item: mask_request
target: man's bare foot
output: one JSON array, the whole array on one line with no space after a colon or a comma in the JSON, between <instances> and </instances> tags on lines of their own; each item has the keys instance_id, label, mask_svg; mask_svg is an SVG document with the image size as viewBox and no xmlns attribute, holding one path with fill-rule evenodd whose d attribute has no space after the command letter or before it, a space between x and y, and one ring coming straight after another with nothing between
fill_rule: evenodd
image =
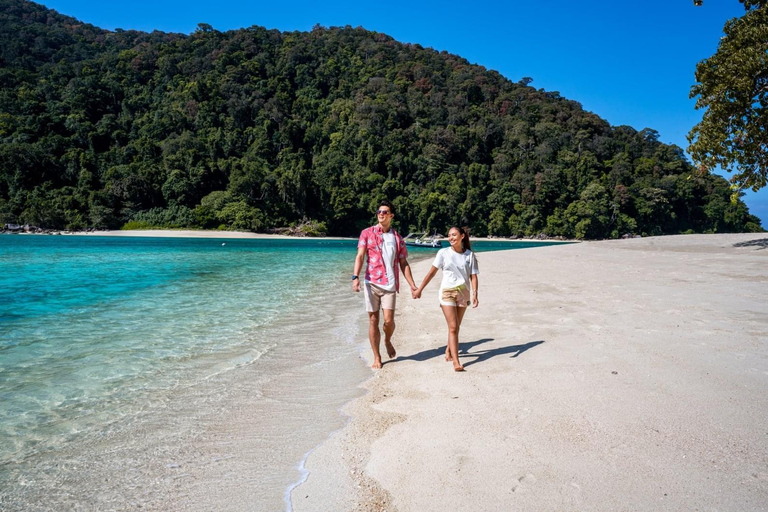
<instances>
[{"instance_id":1,"label":"man's bare foot","mask_svg":"<svg viewBox=\"0 0 768 512\"><path fill-rule=\"evenodd\" d=\"M382 363L380 359L378 358L376 358L373 363L371 367L373 369L381 369L382 367Z\"/></svg>"},{"instance_id":2,"label":"man's bare foot","mask_svg":"<svg viewBox=\"0 0 768 512\"><path fill-rule=\"evenodd\" d=\"M389 358L393 358L396 357L396 351L394 347L391 343L390 341L385 341L385 345Z\"/></svg>"}]
</instances>

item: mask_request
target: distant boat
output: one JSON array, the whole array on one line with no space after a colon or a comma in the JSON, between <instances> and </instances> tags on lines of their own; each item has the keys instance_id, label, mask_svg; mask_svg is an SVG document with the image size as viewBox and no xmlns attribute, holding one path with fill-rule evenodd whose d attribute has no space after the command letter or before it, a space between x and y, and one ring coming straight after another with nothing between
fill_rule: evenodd
<instances>
[{"instance_id":1,"label":"distant boat","mask_svg":"<svg viewBox=\"0 0 768 512\"><path fill-rule=\"evenodd\" d=\"M438 235L434 234L430 236L423 232L417 232L413 233L409 233L404 239L405 245L411 246L433 248L438 248L442 247L442 242L438 239Z\"/></svg>"}]
</instances>

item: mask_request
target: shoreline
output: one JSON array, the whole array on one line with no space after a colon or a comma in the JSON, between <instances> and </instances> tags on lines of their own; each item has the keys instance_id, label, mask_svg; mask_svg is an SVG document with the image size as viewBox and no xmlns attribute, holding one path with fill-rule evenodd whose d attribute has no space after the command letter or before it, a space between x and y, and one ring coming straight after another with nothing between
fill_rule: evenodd
<instances>
[{"instance_id":1,"label":"shoreline","mask_svg":"<svg viewBox=\"0 0 768 512\"><path fill-rule=\"evenodd\" d=\"M310 240L314 239L325 240L347 240L351 238L339 237L307 237L260 233L233 231L203 230L104 230L102 231L94 231L88 232L84 231L68 232L64 231L53 233L54 232L40 233L16 233L22 235L49 235L102 237L106 236L121 237L173 238L199 238L222 239L283 239Z\"/></svg>"},{"instance_id":2,"label":"shoreline","mask_svg":"<svg viewBox=\"0 0 768 512\"><path fill-rule=\"evenodd\" d=\"M0 234L17 235L62 236L110 236L121 237L176 238L247 239L284 239L307 240L356 240L358 237L330 237L326 236L322 237L296 236L274 234L231 231L207 230L114 230L92 231L52 231L36 233L32 232L5 232ZM470 241L495 242L503 242L507 243L520 242L545 242L550 244L561 243L578 243L582 240L565 240L550 238L543 239L533 238L473 237Z\"/></svg>"},{"instance_id":3,"label":"shoreline","mask_svg":"<svg viewBox=\"0 0 768 512\"><path fill-rule=\"evenodd\" d=\"M137 323L121 331L136 331L140 322L157 327L154 332L174 325L173 334L160 335L155 345L171 357L167 341L178 337L201 336L238 341L228 350L225 342L175 359L184 367L168 385L150 389L134 402L141 410L127 420L86 428L40 455L27 456L1 474L0 509L23 510L31 507L57 509L79 507L94 509L139 507L151 510L213 510L227 503L229 508L249 509L255 503L266 510L284 510L287 490L303 476L299 465L318 444L350 420L339 412L342 406L363 393L359 386L371 373L359 356L358 338L365 314L359 303L363 297L339 296L335 290L324 285L320 275L307 279L279 277L287 301L266 292L274 318L267 312L233 321L224 314L226 310L252 310L248 299L260 299L249 290L273 289L265 274L254 278L253 287L244 279L224 275L203 262L196 268L216 272L193 272L194 277L203 274L197 287L203 294L191 301L200 307L163 308L154 290L136 299L136 304L154 303L158 315L130 315ZM323 259L322 268L335 283L347 276L348 258L344 249L338 257ZM181 309L185 313L177 325L165 321L163 313ZM24 247L37 245L34 238L19 239L14 254L23 257ZM166 293L178 297L197 297L189 288L173 288ZM238 253L237 257L252 275L260 267ZM85 321L97 327L105 317L81 312ZM233 269L219 258L219 248L209 252L222 268ZM108 414L119 414L125 407L115 399ZM130 266L132 272L145 273L151 266ZM132 379L130 387L142 394L144 386ZM92 246L80 238L68 240L79 246ZM82 267L100 268L104 262L100 259ZM67 324L78 322L60 314L55 317ZM167 364L155 373L172 376ZM303 301L319 305L311 310L302 307ZM53 463L61 468L54 473L45 471ZM208 295L207 289L223 290L219 295ZM328 370L345 368L343 376ZM95 343L104 354L110 347ZM202 262L197 252L190 258Z\"/></svg>"},{"instance_id":4,"label":"shoreline","mask_svg":"<svg viewBox=\"0 0 768 512\"><path fill-rule=\"evenodd\" d=\"M149 508L159 510L179 510L249 509L258 504L254 510L277 510L277 504L281 502L284 510L290 510L290 493L305 481L310 473L304 466L306 460L327 438L345 427L351 418L342 412L344 406L364 393L361 385L368 379L367 366L360 361L358 338L363 325L363 312L355 301L348 297L336 302L325 325L333 326L327 333L308 327L294 326L292 337L299 332L308 340L317 335L335 339L324 349L316 342L306 342L297 355L290 346L277 346L261 365L290 366L279 373L269 373L269 379L264 382L263 369L237 369L240 376L229 378L231 385L241 389L237 398L229 391L227 413L208 424L195 443L195 459L210 459L216 461L219 467L181 465L183 469L170 469L165 472L165 479L183 478ZM264 430L263 424L276 413L284 412L288 406L293 410L291 417L275 430ZM348 369L342 379L322 369L337 364ZM281 459L274 454L302 447L304 451L295 453L296 457ZM259 488L270 487L269 496L265 496ZM252 397L255 382L258 392Z\"/></svg>"},{"instance_id":5,"label":"shoreline","mask_svg":"<svg viewBox=\"0 0 768 512\"><path fill-rule=\"evenodd\" d=\"M399 300L394 341L399 358L387 362L361 386L368 391L342 408L351 420L312 451L306 459L307 479L292 491L293 510L409 510L588 509L592 510L713 508L759 510L768 498L768 449L761 434L762 411L768 410L768 317L760 299L768 279L768 234L666 236L483 253L480 263L481 306L468 312L461 334L461 354L468 372L454 375L441 359L446 328L427 291L421 301ZM412 264L417 282L423 277L430 261Z\"/></svg>"}]
</instances>

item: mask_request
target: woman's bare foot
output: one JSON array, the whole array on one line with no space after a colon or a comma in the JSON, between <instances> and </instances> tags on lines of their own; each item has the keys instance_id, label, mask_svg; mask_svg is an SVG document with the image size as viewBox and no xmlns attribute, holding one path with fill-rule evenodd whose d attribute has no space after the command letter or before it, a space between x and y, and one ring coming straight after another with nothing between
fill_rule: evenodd
<instances>
[{"instance_id":1,"label":"woman's bare foot","mask_svg":"<svg viewBox=\"0 0 768 512\"><path fill-rule=\"evenodd\" d=\"M452 361L452 355L449 349L447 348L446 347L445 357L445 361L448 362Z\"/></svg>"},{"instance_id":2,"label":"woman's bare foot","mask_svg":"<svg viewBox=\"0 0 768 512\"><path fill-rule=\"evenodd\" d=\"M458 372L462 372L465 371L463 366L459 364L458 366L455 362L454 364L454 371Z\"/></svg>"},{"instance_id":3,"label":"woman's bare foot","mask_svg":"<svg viewBox=\"0 0 768 512\"><path fill-rule=\"evenodd\" d=\"M389 357L392 358L396 357L396 351L394 347L391 343L390 341L385 341L385 346Z\"/></svg>"},{"instance_id":4,"label":"woman's bare foot","mask_svg":"<svg viewBox=\"0 0 768 512\"><path fill-rule=\"evenodd\" d=\"M371 367L373 369L381 369L382 367L382 363L380 359L376 357Z\"/></svg>"}]
</instances>

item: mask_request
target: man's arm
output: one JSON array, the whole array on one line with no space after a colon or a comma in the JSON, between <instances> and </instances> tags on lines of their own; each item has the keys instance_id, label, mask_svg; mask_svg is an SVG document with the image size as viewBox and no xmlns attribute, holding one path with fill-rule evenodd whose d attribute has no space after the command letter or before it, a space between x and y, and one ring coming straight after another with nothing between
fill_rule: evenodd
<instances>
[{"instance_id":1,"label":"man's arm","mask_svg":"<svg viewBox=\"0 0 768 512\"><path fill-rule=\"evenodd\" d=\"M358 251L355 260L353 271L353 276L360 276L360 272L362 269L364 261L366 251L366 247L362 246L358 247ZM360 278L352 280L352 290L356 292L360 292Z\"/></svg>"},{"instance_id":2,"label":"man's arm","mask_svg":"<svg viewBox=\"0 0 768 512\"><path fill-rule=\"evenodd\" d=\"M401 269L406 279L410 286L412 291L418 289L412 276L412 272L409 264L406 257L399 260Z\"/></svg>"}]
</instances>

